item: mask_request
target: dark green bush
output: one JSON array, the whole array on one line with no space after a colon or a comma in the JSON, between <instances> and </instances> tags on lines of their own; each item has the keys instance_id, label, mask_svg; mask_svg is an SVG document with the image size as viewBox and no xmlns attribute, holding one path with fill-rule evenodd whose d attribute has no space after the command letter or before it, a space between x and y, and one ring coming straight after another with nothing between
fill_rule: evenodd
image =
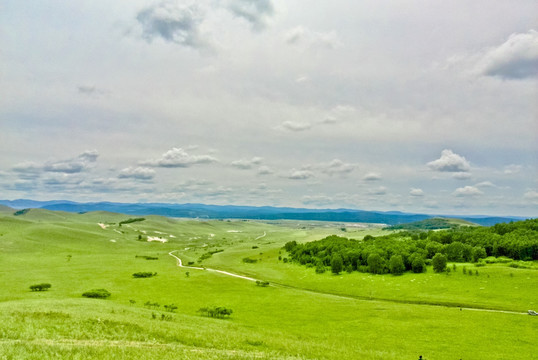
<instances>
[{"instance_id":1,"label":"dark green bush","mask_svg":"<svg viewBox=\"0 0 538 360\"><path fill-rule=\"evenodd\" d=\"M51 284L47 283L42 283L40 284L31 285L30 287L31 291L47 291L50 287L51 289Z\"/></svg>"},{"instance_id":2,"label":"dark green bush","mask_svg":"<svg viewBox=\"0 0 538 360\"><path fill-rule=\"evenodd\" d=\"M135 278L147 278L152 277L157 275L157 273L147 272L138 272L131 275Z\"/></svg>"},{"instance_id":3,"label":"dark green bush","mask_svg":"<svg viewBox=\"0 0 538 360\"><path fill-rule=\"evenodd\" d=\"M82 296L90 298L94 298L105 299L111 296L111 293L105 289L93 289L82 294Z\"/></svg>"}]
</instances>

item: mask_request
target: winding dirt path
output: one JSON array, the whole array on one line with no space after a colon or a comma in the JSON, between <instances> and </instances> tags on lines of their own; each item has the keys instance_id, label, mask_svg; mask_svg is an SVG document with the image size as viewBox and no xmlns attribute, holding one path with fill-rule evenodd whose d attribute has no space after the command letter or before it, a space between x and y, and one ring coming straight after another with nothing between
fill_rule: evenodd
<instances>
[{"instance_id":1,"label":"winding dirt path","mask_svg":"<svg viewBox=\"0 0 538 360\"><path fill-rule=\"evenodd\" d=\"M182 268L201 270L212 272L220 273L225 275L243 279L255 282L260 280L253 278L232 273L226 271L213 269L209 268L199 267L190 266L186 266L182 264L182 260L177 256L172 254L178 250L174 250L174 251L169 252L169 255L173 257L177 260L177 265Z\"/></svg>"}]
</instances>

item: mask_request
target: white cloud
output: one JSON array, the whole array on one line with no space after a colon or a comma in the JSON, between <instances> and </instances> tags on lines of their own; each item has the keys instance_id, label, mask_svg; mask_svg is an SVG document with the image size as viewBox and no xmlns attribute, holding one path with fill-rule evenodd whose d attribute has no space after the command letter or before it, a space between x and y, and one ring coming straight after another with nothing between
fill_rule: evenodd
<instances>
[{"instance_id":1,"label":"white cloud","mask_svg":"<svg viewBox=\"0 0 538 360\"><path fill-rule=\"evenodd\" d=\"M466 187L457 188L452 194L457 197L469 197L481 195L484 193L476 187L474 186L464 186Z\"/></svg>"},{"instance_id":2,"label":"white cloud","mask_svg":"<svg viewBox=\"0 0 538 360\"><path fill-rule=\"evenodd\" d=\"M335 159L330 162L326 164L322 164L319 166L322 172L332 176L332 175L339 174L341 175L351 173L355 168L354 164L346 163L338 159Z\"/></svg>"},{"instance_id":3,"label":"white cloud","mask_svg":"<svg viewBox=\"0 0 538 360\"><path fill-rule=\"evenodd\" d=\"M538 191L534 190L528 190L524 195L524 199L529 200L534 203L538 204Z\"/></svg>"},{"instance_id":4,"label":"white cloud","mask_svg":"<svg viewBox=\"0 0 538 360\"><path fill-rule=\"evenodd\" d=\"M476 187L481 187L492 188L497 187L496 185L489 181L485 181L475 184Z\"/></svg>"},{"instance_id":5,"label":"white cloud","mask_svg":"<svg viewBox=\"0 0 538 360\"><path fill-rule=\"evenodd\" d=\"M23 173L36 173L40 171L71 174L79 173L88 169L97 159L99 155L95 149L90 151L86 151L74 158L65 160L53 161L46 162L45 164L41 165L34 163L24 163L17 165L14 169L15 171Z\"/></svg>"},{"instance_id":6,"label":"white cloud","mask_svg":"<svg viewBox=\"0 0 538 360\"><path fill-rule=\"evenodd\" d=\"M519 165L512 164L507 166L504 169L504 174L510 175L519 173L522 169L522 167L523 166Z\"/></svg>"},{"instance_id":7,"label":"white cloud","mask_svg":"<svg viewBox=\"0 0 538 360\"><path fill-rule=\"evenodd\" d=\"M175 168L179 167L184 168L189 167L196 164L207 164L219 161L214 157L210 155L193 155L189 154L181 148L175 148L175 147L163 154L160 158L141 162L141 165L148 166L162 167L169 168Z\"/></svg>"},{"instance_id":8,"label":"white cloud","mask_svg":"<svg viewBox=\"0 0 538 360\"><path fill-rule=\"evenodd\" d=\"M288 177L289 179L298 180L304 180L315 177L314 176L314 174L312 171L308 170L297 170L293 169Z\"/></svg>"},{"instance_id":9,"label":"white cloud","mask_svg":"<svg viewBox=\"0 0 538 360\"><path fill-rule=\"evenodd\" d=\"M242 159L234 161L231 162L231 166L239 169L246 170L250 169L256 165L257 165L261 164L262 158L258 157L254 157L250 160L246 159Z\"/></svg>"},{"instance_id":10,"label":"white cloud","mask_svg":"<svg viewBox=\"0 0 538 360\"><path fill-rule=\"evenodd\" d=\"M431 162L427 163L427 165L430 169L441 172L466 172L470 171L470 163L463 157L454 153L452 150L446 149L442 151L440 158Z\"/></svg>"},{"instance_id":11,"label":"white cloud","mask_svg":"<svg viewBox=\"0 0 538 360\"><path fill-rule=\"evenodd\" d=\"M535 30L530 30L526 33L511 34L507 41L497 47L489 49L482 57L477 65L480 73L483 75L499 77L505 79L520 79L536 77L538 74L538 32Z\"/></svg>"},{"instance_id":12,"label":"white cloud","mask_svg":"<svg viewBox=\"0 0 538 360\"><path fill-rule=\"evenodd\" d=\"M158 159L142 161L140 165L151 166L155 166L159 167L172 168L181 167L183 168L198 164L208 164L213 163L218 161L216 158L210 155L191 155L181 148L172 148L166 152Z\"/></svg>"},{"instance_id":13,"label":"white cloud","mask_svg":"<svg viewBox=\"0 0 538 360\"><path fill-rule=\"evenodd\" d=\"M260 175L269 175L274 173L272 169L267 166L259 166L257 174Z\"/></svg>"},{"instance_id":14,"label":"white cloud","mask_svg":"<svg viewBox=\"0 0 538 360\"><path fill-rule=\"evenodd\" d=\"M363 176L362 180L365 181L378 181L382 180L381 174L374 172L370 172Z\"/></svg>"},{"instance_id":15,"label":"white cloud","mask_svg":"<svg viewBox=\"0 0 538 360\"><path fill-rule=\"evenodd\" d=\"M149 168L141 167L130 167L123 169L118 176L120 178L130 178L140 180L150 180L154 178L155 174L155 170Z\"/></svg>"},{"instance_id":16,"label":"white cloud","mask_svg":"<svg viewBox=\"0 0 538 360\"><path fill-rule=\"evenodd\" d=\"M418 197L424 196L424 191L422 189L418 188L412 188L409 193L411 196Z\"/></svg>"}]
</instances>

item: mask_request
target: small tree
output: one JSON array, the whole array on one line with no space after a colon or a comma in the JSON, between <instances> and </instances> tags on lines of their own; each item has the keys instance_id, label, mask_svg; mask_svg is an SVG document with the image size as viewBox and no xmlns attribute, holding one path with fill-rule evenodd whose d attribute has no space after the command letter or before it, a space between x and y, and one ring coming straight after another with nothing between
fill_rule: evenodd
<instances>
[{"instance_id":1,"label":"small tree","mask_svg":"<svg viewBox=\"0 0 538 360\"><path fill-rule=\"evenodd\" d=\"M331 269L332 273L337 274L339 274L343 269L343 262L342 258L340 254L334 254L332 258L331 259Z\"/></svg>"},{"instance_id":2,"label":"small tree","mask_svg":"<svg viewBox=\"0 0 538 360\"><path fill-rule=\"evenodd\" d=\"M412 261L411 265L412 267L412 271L415 273L421 273L425 271L426 270L426 266L424 260L421 256L415 256Z\"/></svg>"},{"instance_id":3,"label":"small tree","mask_svg":"<svg viewBox=\"0 0 538 360\"><path fill-rule=\"evenodd\" d=\"M405 267L402 256L400 255L392 255L389 261L389 268L391 273L396 275L400 275L401 274L405 271Z\"/></svg>"},{"instance_id":4,"label":"small tree","mask_svg":"<svg viewBox=\"0 0 538 360\"><path fill-rule=\"evenodd\" d=\"M384 273L385 263L383 259L380 255L376 253L373 253L368 256L367 261L370 274L371 273L376 274L380 274Z\"/></svg>"},{"instance_id":5,"label":"small tree","mask_svg":"<svg viewBox=\"0 0 538 360\"><path fill-rule=\"evenodd\" d=\"M316 267L315 271L316 273L321 274L325 272L326 270L326 268L322 260L318 259L316 263Z\"/></svg>"},{"instance_id":6,"label":"small tree","mask_svg":"<svg viewBox=\"0 0 538 360\"><path fill-rule=\"evenodd\" d=\"M432 259L432 263L434 272L439 273L445 271L447 260L446 256L440 253L436 253L434 257Z\"/></svg>"}]
</instances>

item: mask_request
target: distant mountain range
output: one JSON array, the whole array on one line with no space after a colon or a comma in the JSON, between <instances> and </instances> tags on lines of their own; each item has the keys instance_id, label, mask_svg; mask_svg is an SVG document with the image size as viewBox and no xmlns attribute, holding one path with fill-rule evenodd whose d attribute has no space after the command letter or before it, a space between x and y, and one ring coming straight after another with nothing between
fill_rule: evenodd
<instances>
[{"instance_id":1,"label":"distant mountain range","mask_svg":"<svg viewBox=\"0 0 538 360\"><path fill-rule=\"evenodd\" d=\"M95 211L105 211L139 216L152 215L158 215L170 217L220 219L245 219L268 220L308 220L342 222L376 223L394 225L414 222L441 216L447 218L455 218L457 217L438 214L432 215L399 212L395 211L387 212L355 210L351 209L313 209L265 206L261 207L245 206L226 206L199 204L143 203L125 203L103 202L80 203L76 202L59 200L47 201L38 201L23 199L15 200L0 200L0 204L16 209L33 208L80 213ZM516 221L526 219L521 217L462 216L457 218L485 226L489 226L502 222Z\"/></svg>"},{"instance_id":2,"label":"distant mountain range","mask_svg":"<svg viewBox=\"0 0 538 360\"><path fill-rule=\"evenodd\" d=\"M41 201L19 199L17 200L0 200L0 204L16 209L36 208L79 213L94 211L106 211L130 215L158 215L172 217L212 219L242 219L265 220L310 220L325 221L374 223L392 225L403 224L441 216L447 218L455 218L454 216L417 214L394 211L385 212L379 211L369 211L346 209L312 209L281 207L263 206L259 207L251 206L188 204L151 203L125 203L101 202L81 203L63 200ZM477 224L487 226L502 222L516 221L526 219L521 217L464 216L457 218Z\"/></svg>"}]
</instances>

